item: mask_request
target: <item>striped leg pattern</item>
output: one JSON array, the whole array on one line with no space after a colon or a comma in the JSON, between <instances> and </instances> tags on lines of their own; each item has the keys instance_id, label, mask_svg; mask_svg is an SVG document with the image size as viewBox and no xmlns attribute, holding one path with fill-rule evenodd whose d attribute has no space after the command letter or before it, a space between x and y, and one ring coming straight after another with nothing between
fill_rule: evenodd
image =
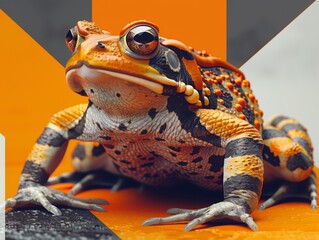
<instances>
[{"instance_id":1,"label":"striped leg pattern","mask_svg":"<svg viewBox=\"0 0 319 240\"><path fill-rule=\"evenodd\" d=\"M257 231L258 228L250 214L257 206L261 192L263 181L263 175L262 150L263 144L260 132L247 122L222 112L211 110L201 109L196 112L197 117L200 119L201 125L205 127L210 134L220 137L225 148L224 171L223 183L224 193L224 201L212 205L208 207L196 210L192 210L176 208L170 209L167 212L174 215L163 218L153 218L145 221L144 225L162 224L180 221L190 221L183 230L188 231L192 230L195 226L222 218L229 219L247 224L253 231Z\"/></svg>"},{"instance_id":2,"label":"striped leg pattern","mask_svg":"<svg viewBox=\"0 0 319 240\"><path fill-rule=\"evenodd\" d=\"M266 169L266 177L268 173L269 176L284 180L282 184L274 194L259 207L261 210L271 206L285 199L293 197L297 197L310 199L312 209L317 209L317 181L315 173L312 171L313 167L313 159L312 155L313 149L311 141L306 129L296 120L283 116L277 116L270 121L263 131L263 137L265 145L263 153Z\"/></svg>"}]
</instances>

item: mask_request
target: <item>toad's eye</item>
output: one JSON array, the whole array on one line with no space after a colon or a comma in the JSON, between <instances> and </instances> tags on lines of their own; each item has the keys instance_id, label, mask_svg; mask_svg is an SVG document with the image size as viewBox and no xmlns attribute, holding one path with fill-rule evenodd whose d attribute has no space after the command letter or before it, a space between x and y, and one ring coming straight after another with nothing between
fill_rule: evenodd
<instances>
[{"instance_id":1,"label":"toad's eye","mask_svg":"<svg viewBox=\"0 0 319 240\"><path fill-rule=\"evenodd\" d=\"M66 35L65 40L67 46L72 53L75 52L75 51L80 44L84 41L84 37L80 36L76 27L74 27L69 30Z\"/></svg>"},{"instance_id":2,"label":"toad's eye","mask_svg":"<svg viewBox=\"0 0 319 240\"><path fill-rule=\"evenodd\" d=\"M129 55L133 57L138 58L148 59L152 57L156 51L158 47L159 41L158 33L154 28L150 26L141 25L133 28L129 30L125 36L125 40L128 47L129 48L127 52L128 54Z\"/></svg>"}]
</instances>

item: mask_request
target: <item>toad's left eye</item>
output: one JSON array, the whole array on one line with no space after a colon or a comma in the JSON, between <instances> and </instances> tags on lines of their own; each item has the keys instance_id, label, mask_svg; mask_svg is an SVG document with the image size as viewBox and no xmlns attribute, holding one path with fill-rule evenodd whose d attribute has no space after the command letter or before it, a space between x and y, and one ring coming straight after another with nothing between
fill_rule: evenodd
<instances>
[{"instance_id":1,"label":"toad's left eye","mask_svg":"<svg viewBox=\"0 0 319 240\"><path fill-rule=\"evenodd\" d=\"M150 58L153 54L157 50L159 42L158 32L153 28L150 26L141 25L133 28L129 30L125 37L125 40L128 47L131 52L131 55L128 51L127 53L133 57L140 58L146 58L144 59Z\"/></svg>"}]
</instances>

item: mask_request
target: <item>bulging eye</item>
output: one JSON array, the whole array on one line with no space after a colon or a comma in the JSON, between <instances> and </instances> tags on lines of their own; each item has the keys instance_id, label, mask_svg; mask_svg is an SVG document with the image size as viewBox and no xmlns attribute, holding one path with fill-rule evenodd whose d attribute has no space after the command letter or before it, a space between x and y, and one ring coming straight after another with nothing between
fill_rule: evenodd
<instances>
[{"instance_id":1,"label":"bulging eye","mask_svg":"<svg viewBox=\"0 0 319 240\"><path fill-rule=\"evenodd\" d=\"M138 58L142 58L146 59L151 58L158 48L159 41L158 32L153 28L149 26L141 25L133 28L128 31L125 37L125 40L127 45L131 52L126 52L133 57Z\"/></svg>"},{"instance_id":2,"label":"bulging eye","mask_svg":"<svg viewBox=\"0 0 319 240\"><path fill-rule=\"evenodd\" d=\"M67 47L71 50L69 51L74 52L76 48L78 40L78 35L76 27L75 27L73 28L72 28L68 31L66 35L65 40Z\"/></svg>"}]
</instances>

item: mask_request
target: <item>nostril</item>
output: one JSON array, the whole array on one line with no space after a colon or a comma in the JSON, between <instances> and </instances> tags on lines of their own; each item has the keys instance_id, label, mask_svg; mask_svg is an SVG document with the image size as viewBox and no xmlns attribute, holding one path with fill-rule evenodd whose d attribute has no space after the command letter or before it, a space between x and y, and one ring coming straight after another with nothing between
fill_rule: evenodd
<instances>
[{"instance_id":1,"label":"nostril","mask_svg":"<svg viewBox=\"0 0 319 240\"><path fill-rule=\"evenodd\" d=\"M100 42L98 42L97 45L98 47L103 49L106 48L104 44Z\"/></svg>"}]
</instances>

